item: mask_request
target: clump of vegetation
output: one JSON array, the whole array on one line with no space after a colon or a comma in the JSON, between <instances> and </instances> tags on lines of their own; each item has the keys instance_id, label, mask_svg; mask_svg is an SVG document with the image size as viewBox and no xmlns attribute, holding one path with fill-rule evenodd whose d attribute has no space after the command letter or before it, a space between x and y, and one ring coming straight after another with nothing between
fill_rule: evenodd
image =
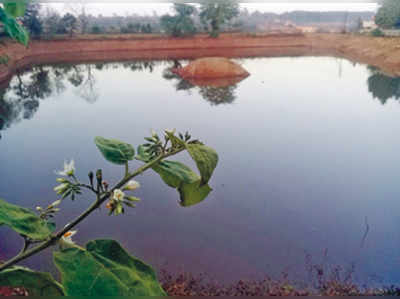
<instances>
[{"instance_id":1,"label":"clump of vegetation","mask_svg":"<svg viewBox=\"0 0 400 299\"><path fill-rule=\"evenodd\" d=\"M206 32L210 32L209 33L211 37L218 37L221 31L221 26L239 15L239 3L235 0L231 0L211 1L207 0L202 2L200 10L200 18Z\"/></svg>"},{"instance_id":2,"label":"clump of vegetation","mask_svg":"<svg viewBox=\"0 0 400 299\"><path fill-rule=\"evenodd\" d=\"M174 10L176 11L176 15L172 16L168 15L161 16L160 22L161 26L166 33L175 37L179 37L188 36L192 35L196 33L196 28L192 16L195 12L195 8L191 5L174 3Z\"/></svg>"},{"instance_id":3,"label":"clump of vegetation","mask_svg":"<svg viewBox=\"0 0 400 299\"><path fill-rule=\"evenodd\" d=\"M376 37L384 37L385 35L383 31L381 29L377 28L371 31L371 36Z\"/></svg>"},{"instance_id":4,"label":"clump of vegetation","mask_svg":"<svg viewBox=\"0 0 400 299\"><path fill-rule=\"evenodd\" d=\"M399 27L400 29L400 1L396 0L382 0L381 2L381 6L376 15L375 20L376 24L381 27L384 28L390 28Z\"/></svg>"},{"instance_id":5,"label":"clump of vegetation","mask_svg":"<svg viewBox=\"0 0 400 299\"><path fill-rule=\"evenodd\" d=\"M104 33L104 31L100 26L96 25L94 25L91 29L91 33L94 34L100 34Z\"/></svg>"},{"instance_id":6,"label":"clump of vegetation","mask_svg":"<svg viewBox=\"0 0 400 299\"><path fill-rule=\"evenodd\" d=\"M320 265L314 265L312 268L312 277L310 283L301 283L290 281L287 274L283 274L281 279L272 279L269 277L259 280L240 280L234 283L224 284L210 278L205 274L194 275L189 273L171 274L166 271L162 271L160 275L160 282L167 295L172 296L396 296L400 295L400 289L394 286L376 289L370 288L362 288L353 282L351 276L345 275L342 279L340 267L336 267L329 272L324 272Z\"/></svg>"}]
</instances>

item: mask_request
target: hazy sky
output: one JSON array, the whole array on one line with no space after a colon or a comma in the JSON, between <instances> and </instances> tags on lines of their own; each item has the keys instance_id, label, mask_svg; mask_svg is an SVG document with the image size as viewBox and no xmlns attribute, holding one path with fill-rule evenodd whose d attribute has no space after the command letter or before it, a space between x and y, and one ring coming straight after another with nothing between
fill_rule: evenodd
<instances>
[{"instance_id":1,"label":"hazy sky","mask_svg":"<svg viewBox=\"0 0 400 299\"><path fill-rule=\"evenodd\" d=\"M270 12L281 13L296 10L319 11L341 10L352 11L373 11L377 9L377 4L373 3L364 3L368 1L361 1L343 3L345 2L325 3L329 1L317 1L305 3L301 3L298 1L294 1L290 3L286 2L271 1L260 3L241 3L241 8L246 8L251 12L257 10L264 12ZM145 3L122 1L116 1L110 2L104 1L101 3L93 3L94 1L90 2L86 2L86 12L95 15L100 14L107 15L111 15L114 13L121 15L131 14L135 13L144 15L148 15L156 12L159 14L163 14L171 12L171 4L169 3L149 2ZM57 3L51 3L50 5L58 10L63 10L68 9L68 5L80 5L78 4L66 4L61 2Z\"/></svg>"}]
</instances>

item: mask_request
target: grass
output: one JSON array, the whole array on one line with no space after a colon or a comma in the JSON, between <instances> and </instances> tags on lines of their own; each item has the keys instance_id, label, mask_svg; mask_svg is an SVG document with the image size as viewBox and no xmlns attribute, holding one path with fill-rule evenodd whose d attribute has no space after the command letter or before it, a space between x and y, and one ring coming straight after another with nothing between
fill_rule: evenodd
<instances>
[{"instance_id":1,"label":"grass","mask_svg":"<svg viewBox=\"0 0 400 299\"><path fill-rule=\"evenodd\" d=\"M189 273L183 273L174 275L162 270L159 276L161 284L169 296L400 296L400 288L394 286L378 288L370 288L366 286L361 287L353 281L354 269L345 270L338 266L331 267L325 264L312 264L310 260L306 264L309 278L309 282L295 282L288 279L288 273L283 273L281 279L273 279L269 277L259 280L242 280L228 284L223 284L211 279L206 275L193 275Z\"/></svg>"}]
</instances>

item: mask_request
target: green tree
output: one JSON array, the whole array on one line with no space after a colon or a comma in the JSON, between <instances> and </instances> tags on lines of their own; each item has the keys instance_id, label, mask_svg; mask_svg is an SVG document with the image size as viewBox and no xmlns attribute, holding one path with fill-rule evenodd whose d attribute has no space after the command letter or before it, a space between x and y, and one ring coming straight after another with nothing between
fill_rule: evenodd
<instances>
[{"instance_id":1,"label":"green tree","mask_svg":"<svg viewBox=\"0 0 400 299\"><path fill-rule=\"evenodd\" d=\"M43 24L39 14L41 7L41 5L37 3L28 3L25 14L22 20L23 25L25 26L31 35L36 37L40 37L43 31Z\"/></svg>"},{"instance_id":2,"label":"green tree","mask_svg":"<svg viewBox=\"0 0 400 299\"><path fill-rule=\"evenodd\" d=\"M193 6L186 4L179 4L175 3L174 8L177 14L173 16L167 15L162 16L160 22L161 26L165 32L173 36L177 37L193 35L197 31L193 21L192 16L196 10Z\"/></svg>"},{"instance_id":3,"label":"green tree","mask_svg":"<svg viewBox=\"0 0 400 299\"><path fill-rule=\"evenodd\" d=\"M43 33L46 38L51 38L57 33L59 28L58 28L61 17L60 16L56 11L48 9L46 14L44 18L43 19Z\"/></svg>"},{"instance_id":4,"label":"green tree","mask_svg":"<svg viewBox=\"0 0 400 299\"><path fill-rule=\"evenodd\" d=\"M221 26L231 20L235 17L239 15L239 3L235 0L228 0L212 1L208 0L201 3L200 14L200 18L205 30L209 32L211 37L218 37L221 30Z\"/></svg>"},{"instance_id":5,"label":"green tree","mask_svg":"<svg viewBox=\"0 0 400 299\"><path fill-rule=\"evenodd\" d=\"M99 26L98 25L94 25L93 27L92 25L91 32L93 34L99 34L103 33L103 29Z\"/></svg>"},{"instance_id":6,"label":"green tree","mask_svg":"<svg viewBox=\"0 0 400 299\"><path fill-rule=\"evenodd\" d=\"M67 34L69 34L70 37L77 31L78 27L78 22L77 18L73 15L69 13L66 13L61 19L59 23L58 33Z\"/></svg>"},{"instance_id":7,"label":"green tree","mask_svg":"<svg viewBox=\"0 0 400 299\"><path fill-rule=\"evenodd\" d=\"M381 6L377 13L375 20L376 24L381 27L384 28L392 28L400 25L400 1L398 0L381 0Z\"/></svg>"}]
</instances>

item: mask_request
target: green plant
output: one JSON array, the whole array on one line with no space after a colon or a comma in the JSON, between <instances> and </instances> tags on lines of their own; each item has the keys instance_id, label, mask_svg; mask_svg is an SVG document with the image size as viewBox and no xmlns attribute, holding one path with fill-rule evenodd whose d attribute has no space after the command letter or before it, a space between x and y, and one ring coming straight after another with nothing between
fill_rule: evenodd
<instances>
[{"instance_id":1,"label":"green plant","mask_svg":"<svg viewBox=\"0 0 400 299\"><path fill-rule=\"evenodd\" d=\"M381 27L385 28L389 28L398 27L400 24L400 1L396 0L381 0L380 3L381 5L376 15L375 20L376 24Z\"/></svg>"},{"instance_id":2,"label":"green plant","mask_svg":"<svg viewBox=\"0 0 400 299\"><path fill-rule=\"evenodd\" d=\"M384 33L381 29L377 28L375 29L372 31L371 30L371 35L374 37L383 37L384 35Z\"/></svg>"},{"instance_id":3,"label":"green plant","mask_svg":"<svg viewBox=\"0 0 400 299\"><path fill-rule=\"evenodd\" d=\"M166 33L175 37L180 37L194 35L196 32L196 28L191 16L195 13L195 9L192 5L176 3L174 5L174 9L176 12L176 16L165 15L161 17L160 22L161 26Z\"/></svg>"},{"instance_id":4,"label":"green plant","mask_svg":"<svg viewBox=\"0 0 400 299\"><path fill-rule=\"evenodd\" d=\"M20 0L18 1L7 1L3 4L3 8L0 6L0 22L3 24L5 32L12 38L22 44L27 46L29 39L29 34L19 22L15 19L24 15L27 5L27 0Z\"/></svg>"},{"instance_id":5,"label":"green plant","mask_svg":"<svg viewBox=\"0 0 400 299\"><path fill-rule=\"evenodd\" d=\"M61 177L57 178L58 186L53 189L60 198L45 208L37 207L38 216L33 211L0 200L0 224L9 226L24 239L24 245L19 254L0 265L0 286L25 287L30 295L118 295L122 296L151 295L165 295L157 280L153 269L138 259L128 254L115 240L95 240L88 243L85 248L78 246L71 240L76 231L71 230L105 203L110 215L122 215L126 208L134 208L139 199L128 194L141 186L132 179L150 169L158 173L165 183L179 192L182 206L191 206L204 200L212 190L208 184L219 159L217 153L197 140L193 140L188 133L175 135L175 131L166 130L162 138L155 132L145 139L148 143L138 146L136 156L134 146L121 141L99 137L94 138L96 146L107 161L124 167L124 175L118 183L112 187L104 180L103 171L89 172L87 184L80 182L75 175L75 161L64 162L64 169L56 173ZM74 200L80 197L84 188L94 194L95 200L89 208L59 231L55 231L56 225L52 221L54 215L59 212L63 201L67 198ZM61 275L61 284L53 279L50 274L37 272L15 265L47 248L56 246L60 248L54 252L54 262ZM166 159L186 150L197 165L200 176L184 164ZM145 164L131 172L129 164L133 159Z\"/></svg>"},{"instance_id":6,"label":"green plant","mask_svg":"<svg viewBox=\"0 0 400 299\"><path fill-rule=\"evenodd\" d=\"M206 31L209 32L210 37L215 38L219 36L221 30L221 26L228 22L234 18L239 15L239 4L237 0L226 0L214 1L206 0L202 1L200 9L200 19Z\"/></svg>"}]
</instances>

